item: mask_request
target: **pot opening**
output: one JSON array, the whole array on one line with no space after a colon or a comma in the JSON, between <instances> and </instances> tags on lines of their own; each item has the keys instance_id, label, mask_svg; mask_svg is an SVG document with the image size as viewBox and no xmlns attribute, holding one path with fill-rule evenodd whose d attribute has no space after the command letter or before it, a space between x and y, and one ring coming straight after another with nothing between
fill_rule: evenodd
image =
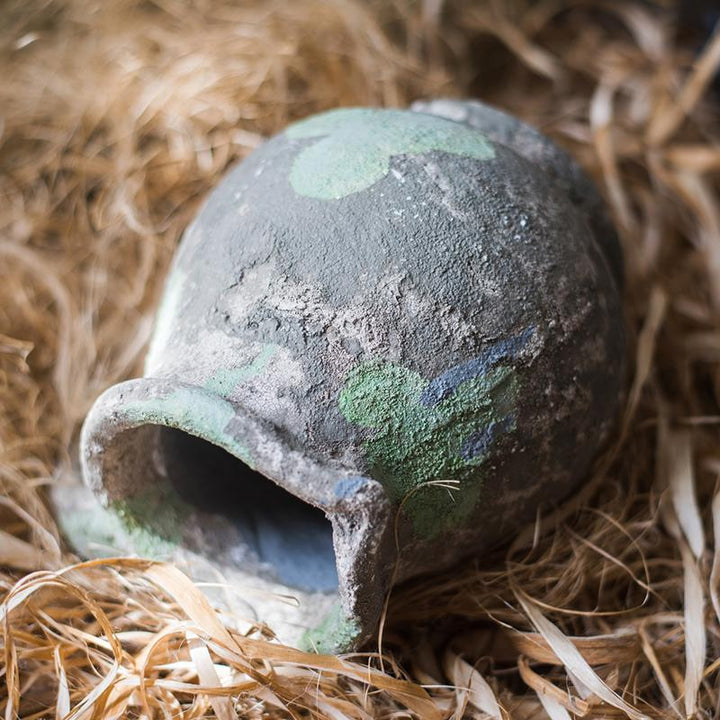
<instances>
[{"instance_id":1,"label":"pot opening","mask_svg":"<svg viewBox=\"0 0 720 720\"><path fill-rule=\"evenodd\" d=\"M302 590L327 592L337 590L338 582L331 524L323 511L304 502L223 449L204 440L174 428L159 427L157 447L162 455L168 478L183 501L201 512L223 516L237 531L242 543L251 550L260 562L269 565L280 582ZM208 522L204 533L211 535L214 527Z\"/></svg>"}]
</instances>

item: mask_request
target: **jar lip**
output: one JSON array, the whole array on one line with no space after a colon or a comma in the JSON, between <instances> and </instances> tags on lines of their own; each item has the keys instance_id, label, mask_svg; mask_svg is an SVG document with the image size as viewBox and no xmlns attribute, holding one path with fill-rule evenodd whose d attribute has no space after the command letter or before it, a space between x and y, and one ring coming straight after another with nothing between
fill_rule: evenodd
<instances>
[{"instance_id":1,"label":"jar lip","mask_svg":"<svg viewBox=\"0 0 720 720\"><path fill-rule=\"evenodd\" d=\"M290 445L271 424L255 417L239 404L199 386L171 379L150 377L128 380L112 386L99 396L88 414L82 429L81 442L81 458L84 478L93 491L106 500L119 490L126 493L134 489L126 483L117 488L107 482L108 468L103 456L118 434L144 426L157 426L177 429L221 448L301 500L330 514L342 512L348 503L365 495L371 495L373 504L386 499L380 483L338 463L322 464ZM123 483L132 482L127 478L122 478ZM312 484L305 480L312 476Z\"/></svg>"},{"instance_id":2,"label":"jar lip","mask_svg":"<svg viewBox=\"0 0 720 720\"><path fill-rule=\"evenodd\" d=\"M380 483L350 470L321 464L288 446L271 425L247 413L242 407L204 388L165 378L138 378L113 385L96 400L83 425L80 450L84 481L103 505L125 522L154 531L171 527L178 531L173 541L180 549L205 558L210 564L231 577L241 554L230 540L238 541L238 528L224 515L195 509L177 512L180 496L168 480L167 470L159 451L158 432L169 427L220 448L301 502L323 511L332 527L333 558L337 572L337 589L301 590L311 596L338 597L341 613L358 632L351 646L373 634L391 573L377 572L371 557L386 557L393 530L392 506ZM298 591L281 578L269 576L267 580L287 586L289 594Z\"/></svg>"}]
</instances>

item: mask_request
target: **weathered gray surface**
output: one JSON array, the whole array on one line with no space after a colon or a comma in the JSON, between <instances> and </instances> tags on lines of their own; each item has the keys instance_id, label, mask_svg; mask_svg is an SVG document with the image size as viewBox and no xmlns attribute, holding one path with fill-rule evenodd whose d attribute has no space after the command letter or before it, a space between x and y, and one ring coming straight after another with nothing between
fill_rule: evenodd
<instances>
[{"instance_id":1,"label":"weathered gray surface","mask_svg":"<svg viewBox=\"0 0 720 720\"><path fill-rule=\"evenodd\" d=\"M401 579L487 550L532 517L541 502L546 508L566 496L584 475L611 428L622 386L624 347L620 301L621 264L617 243L593 188L567 157L535 131L479 104L438 101L417 108L431 112L347 110L316 116L290 127L233 169L212 194L186 234L169 277L144 378L117 386L100 398L85 424L83 453L86 479L111 507L159 538L210 556L221 569L243 563L269 578L333 594L332 561L317 516L277 499L268 488L253 497L249 489L262 482L250 467L326 513L332 524L341 606L320 632L323 647L348 647L373 633L394 562L393 523L400 506ZM236 472L223 461L205 476L193 450L183 453L181 440L154 426L173 427L202 438L240 459ZM278 507L276 515L246 509Z\"/></svg>"}]
</instances>

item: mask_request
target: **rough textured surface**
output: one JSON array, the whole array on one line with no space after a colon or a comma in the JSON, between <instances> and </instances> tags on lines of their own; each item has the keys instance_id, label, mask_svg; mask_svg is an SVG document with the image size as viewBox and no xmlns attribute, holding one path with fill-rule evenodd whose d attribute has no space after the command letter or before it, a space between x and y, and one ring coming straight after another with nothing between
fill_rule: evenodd
<instances>
[{"instance_id":1,"label":"rough textured surface","mask_svg":"<svg viewBox=\"0 0 720 720\"><path fill-rule=\"evenodd\" d=\"M173 427L209 441L237 457L239 479L250 467L326 513L332 522L341 606L326 623L325 643L348 647L372 635L396 557L392 537L397 511L402 557L398 579L446 565L463 554L481 553L508 536L537 510L560 500L582 479L613 423L622 386L624 345L619 294L621 274L617 244L593 189L569 159L535 131L477 103L438 101L412 111L343 109L304 120L263 145L224 178L186 234L171 271L146 367L146 378L116 386L99 399L84 428L85 477L111 507L122 503L124 517L133 512L133 498L162 482L171 494L175 480L154 426ZM190 508L179 543L230 567L249 552L229 508L209 513ZM133 516L162 534L161 509L150 519ZM257 561L257 572L277 581L277 569Z\"/></svg>"}]
</instances>

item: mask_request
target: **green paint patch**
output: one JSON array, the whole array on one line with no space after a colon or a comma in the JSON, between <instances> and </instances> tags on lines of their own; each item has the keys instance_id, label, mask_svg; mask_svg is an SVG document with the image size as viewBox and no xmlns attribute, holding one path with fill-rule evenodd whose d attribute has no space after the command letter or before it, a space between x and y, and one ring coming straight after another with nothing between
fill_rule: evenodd
<instances>
[{"instance_id":1,"label":"green paint patch","mask_svg":"<svg viewBox=\"0 0 720 720\"><path fill-rule=\"evenodd\" d=\"M306 631L300 641L300 648L307 652L316 652L320 654L331 654L345 652L351 650L360 634L360 626L357 620L346 616L339 602L336 602L332 607L320 625L316 628Z\"/></svg>"},{"instance_id":2,"label":"green paint patch","mask_svg":"<svg viewBox=\"0 0 720 720\"><path fill-rule=\"evenodd\" d=\"M482 160L492 159L495 154L489 139L476 130L443 118L414 112L394 110L357 109L340 109L314 116L290 126L286 132L290 139L320 138L317 142L302 149L294 160L289 180L297 194L320 199L337 199L367 189L386 176L389 171L391 157L399 155L415 155L435 151Z\"/></svg>"},{"instance_id":3,"label":"green paint patch","mask_svg":"<svg viewBox=\"0 0 720 720\"><path fill-rule=\"evenodd\" d=\"M178 545L182 539L182 529L186 521L193 511L191 507L183 501L173 487L168 483L160 483L144 489L134 496L112 502L110 506L132 537L140 543L138 550L145 546L149 546L153 556L159 552Z\"/></svg>"},{"instance_id":4,"label":"green paint patch","mask_svg":"<svg viewBox=\"0 0 720 720\"><path fill-rule=\"evenodd\" d=\"M469 516L481 496L485 463L497 438L514 428L513 412L518 393L518 381L512 368L505 366L486 367L478 376L465 378L445 398L432 403L426 401L428 381L415 372L385 361L363 362L350 372L339 398L340 411L350 423L372 431L364 446L371 476L383 484L391 500L396 503L404 502L404 511L412 518L414 530L420 535L432 537L445 528L459 525Z\"/></svg>"},{"instance_id":5,"label":"green paint patch","mask_svg":"<svg viewBox=\"0 0 720 720\"><path fill-rule=\"evenodd\" d=\"M158 560L169 560L177 546L178 537L177 530L168 535L156 533L153 528L144 524L128 511L128 505L121 503L113 503L110 509L103 508L99 503L91 509L77 509L60 514L61 528L70 545L85 558L114 556L120 553L135 553L143 557Z\"/></svg>"},{"instance_id":6,"label":"green paint patch","mask_svg":"<svg viewBox=\"0 0 720 720\"><path fill-rule=\"evenodd\" d=\"M237 385L253 377L263 371L271 358L277 350L277 346L267 344L250 364L238 368L222 369L218 371L204 384L204 388L209 391L225 397L229 395Z\"/></svg>"},{"instance_id":7,"label":"green paint patch","mask_svg":"<svg viewBox=\"0 0 720 720\"><path fill-rule=\"evenodd\" d=\"M156 424L179 429L208 441L226 450L252 467L251 453L247 447L227 431L227 427L236 414L232 404L226 400L201 388L187 386L178 388L165 396L130 401L124 406L123 411L127 418L136 423Z\"/></svg>"}]
</instances>

